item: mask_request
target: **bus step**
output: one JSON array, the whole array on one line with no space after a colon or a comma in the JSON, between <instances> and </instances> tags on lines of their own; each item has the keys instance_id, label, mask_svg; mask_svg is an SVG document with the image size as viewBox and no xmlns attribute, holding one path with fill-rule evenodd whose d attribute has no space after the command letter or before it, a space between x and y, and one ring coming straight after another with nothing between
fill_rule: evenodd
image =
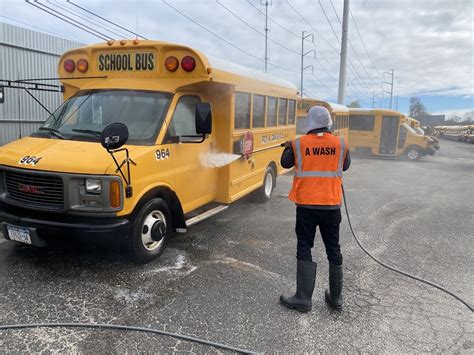
<instances>
[{"instance_id":1,"label":"bus step","mask_svg":"<svg viewBox=\"0 0 474 355\"><path fill-rule=\"evenodd\" d=\"M187 220L186 221L186 226L189 227L195 224L213 216L223 211L229 207L228 205L220 205L216 207L215 207L200 214Z\"/></svg>"}]
</instances>

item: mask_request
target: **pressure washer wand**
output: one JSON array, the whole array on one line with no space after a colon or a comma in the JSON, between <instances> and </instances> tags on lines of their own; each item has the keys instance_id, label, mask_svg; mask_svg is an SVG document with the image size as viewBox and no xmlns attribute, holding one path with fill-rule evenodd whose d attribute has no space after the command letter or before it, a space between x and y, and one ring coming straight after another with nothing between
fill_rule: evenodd
<instances>
[{"instance_id":1,"label":"pressure washer wand","mask_svg":"<svg viewBox=\"0 0 474 355\"><path fill-rule=\"evenodd\" d=\"M285 143L281 143L281 144L268 147L262 148L263 149L253 150L251 154L257 153L265 151L272 149L278 148L280 147L284 147L285 145ZM245 154L240 154L243 156L245 156Z\"/></svg>"}]
</instances>

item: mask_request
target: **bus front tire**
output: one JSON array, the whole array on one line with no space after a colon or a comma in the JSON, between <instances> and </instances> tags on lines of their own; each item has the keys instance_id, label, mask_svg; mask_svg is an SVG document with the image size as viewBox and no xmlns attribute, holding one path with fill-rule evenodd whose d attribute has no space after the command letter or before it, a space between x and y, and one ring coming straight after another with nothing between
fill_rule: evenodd
<instances>
[{"instance_id":1,"label":"bus front tire","mask_svg":"<svg viewBox=\"0 0 474 355\"><path fill-rule=\"evenodd\" d=\"M275 186L276 186L276 174L274 170L270 165L266 170L264 176L263 182L263 186L258 190L256 197L257 202L263 203L269 201L269 198L270 199Z\"/></svg>"},{"instance_id":2,"label":"bus front tire","mask_svg":"<svg viewBox=\"0 0 474 355\"><path fill-rule=\"evenodd\" d=\"M133 261L137 263L143 264L148 262L159 256L164 250L171 233L172 228L170 211L166 201L160 198L154 198L147 202L143 206L138 212L134 219L132 231L126 241L128 251Z\"/></svg>"},{"instance_id":3,"label":"bus front tire","mask_svg":"<svg viewBox=\"0 0 474 355\"><path fill-rule=\"evenodd\" d=\"M421 158L422 154L421 149L415 146L411 146L407 148L405 152L406 159L410 161L417 161Z\"/></svg>"}]
</instances>

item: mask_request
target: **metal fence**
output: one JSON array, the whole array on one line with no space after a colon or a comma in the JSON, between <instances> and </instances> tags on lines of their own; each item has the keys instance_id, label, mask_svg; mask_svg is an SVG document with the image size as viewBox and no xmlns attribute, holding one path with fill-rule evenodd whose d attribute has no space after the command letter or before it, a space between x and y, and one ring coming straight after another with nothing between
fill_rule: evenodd
<instances>
[{"instance_id":1,"label":"metal fence","mask_svg":"<svg viewBox=\"0 0 474 355\"><path fill-rule=\"evenodd\" d=\"M72 41L4 23L0 23L0 79L9 80L46 78L57 78L57 67L60 56L67 50L83 46L84 44ZM21 90L5 88L4 93L4 102L0 104L0 146L11 141L28 135L38 128L44 120L48 117L48 113L25 92ZM32 92L51 112L63 102L61 93L43 92ZM47 81L48 84L60 84L56 81Z\"/></svg>"}]
</instances>

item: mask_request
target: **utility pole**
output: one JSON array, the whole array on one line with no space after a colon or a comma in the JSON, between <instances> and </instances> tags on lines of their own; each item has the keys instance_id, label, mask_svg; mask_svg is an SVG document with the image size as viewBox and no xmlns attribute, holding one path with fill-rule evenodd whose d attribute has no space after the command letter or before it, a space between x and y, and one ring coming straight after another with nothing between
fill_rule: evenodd
<instances>
[{"instance_id":1,"label":"utility pole","mask_svg":"<svg viewBox=\"0 0 474 355\"><path fill-rule=\"evenodd\" d=\"M268 0L263 1L261 0L260 3L261 5L265 6L265 29L264 27L265 33L265 46L264 69L265 73L267 73L268 61L268 34L269 30L268 25L268 8L269 4L270 6L272 5L272 1L268 1Z\"/></svg>"},{"instance_id":2,"label":"utility pole","mask_svg":"<svg viewBox=\"0 0 474 355\"><path fill-rule=\"evenodd\" d=\"M313 44L314 42L314 35L312 34L306 34L306 31L302 31L302 35L301 58L301 71L300 92L300 96L303 97L303 78L304 70L310 68L311 68L311 72L313 73L314 69L313 70L313 65L309 65L305 67L304 66L304 57L310 53L314 53L314 58L316 58L316 52L314 49L306 52L304 52L304 42L306 38L311 37L311 40Z\"/></svg>"},{"instance_id":3,"label":"utility pole","mask_svg":"<svg viewBox=\"0 0 474 355\"><path fill-rule=\"evenodd\" d=\"M341 51L340 58L339 86L338 89L338 104L344 104L346 84L346 74L347 52L348 31L349 11L349 0L344 0L343 18L342 29Z\"/></svg>"},{"instance_id":4,"label":"utility pole","mask_svg":"<svg viewBox=\"0 0 474 355\"><path fill-rule=\"evenodd\" d=\"M384 88L383 91L390 94L390 104L389 108L392 109L393 97L393 92L394 74L394 69L392 69L388 72L384 72L383 75L383 84L387 84L390 85L390 91L386 92ZM390 75L391 77L391 81L389 82L385 81L385 75Z\"/></svg>"}]
</instances>

